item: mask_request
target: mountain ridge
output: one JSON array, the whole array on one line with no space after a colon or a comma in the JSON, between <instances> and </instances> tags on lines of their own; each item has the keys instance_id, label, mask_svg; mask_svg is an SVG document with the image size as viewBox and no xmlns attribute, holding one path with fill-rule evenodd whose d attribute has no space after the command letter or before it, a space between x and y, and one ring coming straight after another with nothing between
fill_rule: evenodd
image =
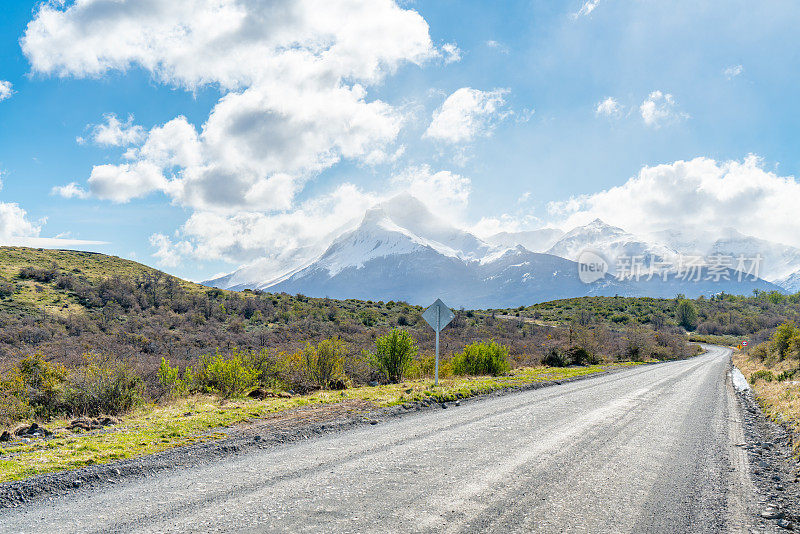
<instances>
[{"instance_id":1,"label":"mountain ridge","mask_svg":"<svg viewBox=\"0 0 800 534\"><path fill-rule=\"evenodd\" d=\"M316 259L273 280L258 280L226 286L226 281L234 280L236 272L204 283L229 289L256 289L324 297L399 300L422 304L434 297L447 297L453 305L471 307L507 307L554 299L588 295L609 296L614 295L668 297L681 293L691 296L720 292L749 293L755 289L773 291L781 288L763 280L736 280L741 277L732 269L728 269L721 280L713 281L708 266L694 271L701 280L680 279L675 272L665 280L654 278L621 280L609 273L590 283L584 283L579 277L579 264L574 261L581 250L603 248L611 271L616 257L642 255L661 260L676 257L680 252L665 245L654 243L597 219L588 224L565 233L551 229L541 233L523 233L520 237L540 243L556 239L545 252L531 251L522 245L504 246L513 242L513 233L496 234L484 240L437 217L419 199L404 193L376 205L366 211L359 225L337 236Z\"/></svg>"}]
</instances>

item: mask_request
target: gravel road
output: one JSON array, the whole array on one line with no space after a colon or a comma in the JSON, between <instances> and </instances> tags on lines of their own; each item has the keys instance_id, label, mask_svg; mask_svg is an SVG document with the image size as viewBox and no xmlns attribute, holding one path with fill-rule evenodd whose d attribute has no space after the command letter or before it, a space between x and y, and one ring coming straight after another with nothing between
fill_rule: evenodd
<instances>
[{"instance_id":1,"label":"gravel road","mask_svg":"<svg viewBox=\"0 0 800 534\"><path fill-rule=\"evenodd\" d=\"M741 412L727 374L729 350L711 346L707 354L688 360L634 368L622 372L538 390L527 391L395 418L377 425L356 428L303 441L254 450L189 467L164 471L154 476L128 479L99 489L87 488L0 512L0 532L186 532L214 531L339 532L707 532L748 531L748 521L756 514L741 421Z\"/></svg>"}]
</instances>

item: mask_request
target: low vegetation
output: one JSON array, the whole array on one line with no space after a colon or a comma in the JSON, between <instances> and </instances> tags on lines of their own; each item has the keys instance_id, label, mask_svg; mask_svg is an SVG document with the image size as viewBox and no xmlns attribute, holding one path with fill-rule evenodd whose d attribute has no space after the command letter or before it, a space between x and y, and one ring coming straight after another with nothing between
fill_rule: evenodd
<instances>
[{"instance_id":1,"label":"low vegetation","mask_svg":"<svg viewBox=\"0 0 800 534\"><path fill-rule=\"evenodd\" d=\"M769 339L734 356L734 362L746 377L765 413L774 420L787 426L794 433L796 450L800 453L800 329L793 323L784 323L777 328Z\"/></svg>"}]
</instances>

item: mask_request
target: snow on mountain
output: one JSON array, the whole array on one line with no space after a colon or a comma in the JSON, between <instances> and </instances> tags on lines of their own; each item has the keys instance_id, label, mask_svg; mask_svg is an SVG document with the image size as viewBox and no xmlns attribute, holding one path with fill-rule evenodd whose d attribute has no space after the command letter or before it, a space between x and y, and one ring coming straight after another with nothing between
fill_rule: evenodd
<instances>
[{"instance_id":1,"label":"snow on mountain","mask_svg":"<svg viewBox=\"0 0 800 534\"><path fill-rule=\"evenodd\" d=\"M519 245L532 252L541 252L545 251L554 245L558 239L564 235L563 230L552 228L542 228L537 230L513 232L500 232L484 239L491 245L504 249L509 249L514 248Z\"/></svg>"},{"instance_id":2,"label":"snow on mountain","mask_svg":"<svg viewBox=\"0 0 800 534\"><path fill-rule=\"evenodd\" d=\"M793 293L800 292L800 270L798 270L782 278L772 281L777 285L787 291Z\"/></svg>"},{"instance_id":3,"label":"snow on mountain","mask_svg":"<svg viewBox=\"0 0 800 534\"><path fill-rule=\"evenodd\" d=\"M792 289L783 285L782 280L787 279L800 268L800 249L782 244L746 235L732 228L725 228L717 233L710 232L699 229L671 230L658 233L653 236L661 239L683 254L704 256L719 255L730 257L735 267L741 257L748 261L757 257L761 257L757 275L761 278L774 282L788 290Z\"/></svg>"},{"instance_id":4,"label":"snow on mountain","mask_svg":"<svg viewBox=\"0 0 800 534\"><path fill-rule=\"evenodd\" d=\"M277 278L257 278L258 264L244 268L207 284L236 289L254 288L322 297L382 300L404 300L417 304L425 304L440 296L450 305L480 308L514 306L561 298L589 295L622 295L671 297L678 293L694 296L722 291L748 295L753 289L774 290L778 288L762 280L737 281L730 271L731 280L711 281L705 279L709 271L701 269L702 280L684 280L674 276L666 280L621 280L609 274L589 284L582 283L578 275L578 264L573 261L585 248L599 250L610 260L622 255L654 256L666 259L678 253L675 249L654 241L648 241L598 220L562 235L556 230L498 234L486 242L436 216L419 200L404 193L370 208L356 227L337 236L320 255ZM546 254L534 252L522 245L507 246L520 240L537 247L556 239ZM717 243L720 250L742 237L727 234Z\"/></svg>"},{"instance_id":5,"label":"snow on mountain","mask_svg":"<svg viewBox=\"0 0 800 534\"><path fill-rule=\"evenodd\" d=\"M582 251L589 249L601 252L613 266L616 259L622 256L643 256L647 258L652 257L663 260L668 260L675 257L677 253L674 249L656 242L650 242L633 234L627 232L620 228L609 225L598 218L586 225L574 228L562 236L547 252L551 254L574 260L577 260Z\"/></svg>"}]
</instances>

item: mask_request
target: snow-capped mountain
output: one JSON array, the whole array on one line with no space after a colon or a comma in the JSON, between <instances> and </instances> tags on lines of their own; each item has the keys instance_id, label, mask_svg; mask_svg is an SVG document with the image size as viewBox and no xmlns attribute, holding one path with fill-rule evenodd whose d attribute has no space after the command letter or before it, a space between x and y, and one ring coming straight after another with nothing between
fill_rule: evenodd
<instances>
[{"instance_id":1,"label":"snow-capped mountain","mask_svg":"<svg viewBox=\"0 0 800 534\"><path fill-rule=\"evenodd\" d=\"M662 260L674 258L677 254L676 250L660 243L652 242L627 232L620 228L609 225L598 218L586 225L574 228L562 236L547 252L551 254L574 260L577 260L582 251L589 249L593 249L602 253L612 263L621 256L631 257L636 256L652 257Z\"/></svg>"},{"instance_id":2,"label":"snow-capped mountain","mask_svg":"<svg viewBox=\"0 0 800 534\"><path fill-rule=\"evenodd\" d=\"M544 228L535 230L514 232L500 232L484 239L485 241L493 246L508 249L520 245L529 250L535 252L544 252L554 245L564 234L563 230L552 228Z\"/></svg>"},{"instance_id":3,"label":"snow-capped mountain","mask_svg":"<svg viewBox=\"0 0 800 534\"><path fill-rule=\"evenodd\" d=\"M622 280L607 274L588 284L580 281L578 264L573 260L585 247L601 251L610 259L622 254L664 257L677 253L673 248L657 243L652 243L598 220L562 235L557 231L510 233L484 241L434 215L416 198L403 193L369 209L355 228L342 233L314 260L272 280L246 279L258 270L250 266L206 284L233 289L253 288L322 297L382 300L403 300L417 304L425 304L440 296L450 305L478 308L515 306L560 298L589 295L673 296L678 293L695 296L723 291L748 295L753 289L774 290L778 288L762 280L739 280L730 270L728 280L707 281L708 270L701 269L699 280L667 279ZM538 247L556 239L546 254L534 252L519 243L519 239Z\"/></svg>"},{"instance_id":4,"label":"snow-capped mountain","mask_svg":"<svg viewBox=\"0 0 800 534\"><path fill-rule=\"evenodd\" d=\"M798 270L782 278L778 279L773 282L774 283L786 291L792 293L800 292L800 270Z\"/></svg>"},{"instance_id":5,"label":"snow-capped mountain","mask_svg":"<svg viewBox=\"0 0 800 534\"><path fill-rule=\"evenodd\" d=\"M800 270L800 249L786 245L743 234L732 228L725 228L717 233L703 232L699 230L673 230L656 233L653 237L661 240L685 255L699 255L704 256L721 255L733 258L735 267L739 257L747 259L760 258L757 271L759 277L772 282L789 291L797 291L790 280L791 276Z\"/></svg>"}]
</instances>

